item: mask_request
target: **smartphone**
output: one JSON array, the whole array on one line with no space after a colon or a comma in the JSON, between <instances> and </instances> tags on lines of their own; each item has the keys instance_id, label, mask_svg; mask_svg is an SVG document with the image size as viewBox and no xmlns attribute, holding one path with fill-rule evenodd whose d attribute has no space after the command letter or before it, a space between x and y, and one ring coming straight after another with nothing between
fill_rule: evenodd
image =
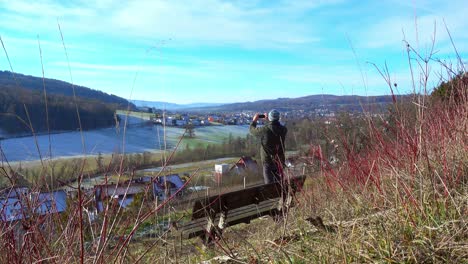
<instances>
[{"instance_id":1,"label":"smartphone","mask_svg":"<svg viewBox=\"0 0 468 264\"><path fill-rule=\"evenodd\" d=\"M258 115L259 118L263 118L267 117L263 114Z\"/></svg>"}]
</instances>

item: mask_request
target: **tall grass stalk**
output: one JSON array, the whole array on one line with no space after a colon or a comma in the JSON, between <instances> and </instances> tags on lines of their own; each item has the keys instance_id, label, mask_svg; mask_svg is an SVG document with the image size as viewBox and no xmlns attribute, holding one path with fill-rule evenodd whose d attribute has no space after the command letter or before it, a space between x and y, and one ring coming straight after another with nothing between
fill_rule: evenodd
<instances>
[{"instance_id":1,"label":"tall grass stalk","mask_svg":"<svg viewBox=\"0 0 468 264\"><path fill-rule=\"evenodd\" d=\"M134 204L123 210L113 198L104 199L104 210L93 222L88 213L94 209L94 193L81 189L86 165L85 159L78 160L74 169L78 179L77 197L69 199L67 211L63 214L38 215L33 212L40 201L22 196L25 203L21 208L28 217L17 221L1 222L0 262L10 263L39 262L64 263L95 263L194 262L224 255L236 263L258 263L265 262L304 263L311 262L334 263L338 262L353 263L387 262L391 263L446 262L462 262L467 260L467 228L468 139L466 135L468 124L468 109L467 78L463 67L452 68L434 58L432 49L427 56L420 55L410 44L406 43L414 96L410 102L403 102L395 94L397 87L390 77L390 69L385 65L381 68L374 64L393 96L391 111L379 117L365 116L365 126L353 128L361 131L354 137L365 136L368 141L363 147L357 147L357 141L339 126L326 128L322 141L339 143L337 156L342 160L337 164L331 164L328 151L319 144L311 143L306 157L300 159L310 167L319 167L319 171L310 170L305 186L295 201L295 205L279 223L265 217L248 224L230 227L212 248L205 248L196 240L181 241L171 236L172 226L187 220L191 216L190 203L202 194L187 195L182 199L177 196L190 185L197 185L208 178L200 176L201 170L195 168L182 187L163 201L155 200L150 190L152 182L146 184L143 194L134 197ZM124 162L125 155L112 155L104 168L104 184L111 184L112 178L127 189L123 197L129 195L130 183L124 181L138 177L133 167ZM428 86L431 64L440 65L454 90L444 101L432 100L428 93L432 88ZM155 178L170 172L167 168L175 161L185 133L181 136L174 149L167 153L166 136L164 125L164 148L161 167ZM212 183L213 190L205 195L221 194L234 188L241 188L243 178L227 180L223 184L240 185L235 187ZM15 185L15 176L1 165L0 174ZM128 114L127 108L122 144L124 145ZM68 57L62 32L58 24L67 61ZM42 163L41 177L48 172L46 164ZM165 222L170 223L166 229L158 227ZM136 71L132 86L132 94L138 73ZM420 83L414 83L417 75L422 76ZM39 191L41 186L37 182L34 191ZM252 176L250 184L259 183ZM67 62L72 82L71 67ZM44 95L47 103L46 90L44 86ZM77 114L80 107L75 103ZM83 152L85 146L82 134Z\"/></svg>"}]
</instances>

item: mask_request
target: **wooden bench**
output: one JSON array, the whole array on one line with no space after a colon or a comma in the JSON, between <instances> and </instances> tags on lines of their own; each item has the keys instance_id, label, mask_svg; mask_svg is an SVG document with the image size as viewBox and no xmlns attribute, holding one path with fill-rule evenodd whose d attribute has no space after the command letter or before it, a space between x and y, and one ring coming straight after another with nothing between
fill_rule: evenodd
<instances>
[{"instance_id":1,"label":"wooden bench","mask_svg":"<svg viewBox=\"0 0 468 264\"><path fill-rule=\"evenodd\" d=\"M194 202L191 221L184 223L177 228L180 232L180 238L187 238L200 237L205 245L212 243L215 240L220 238L224 228L241 223L248 223L252 220L262 216L269 215L275 217L280 217L285 213L287 213L289 208L294 205L294 196L296 192L301 190L306 176L295 177L290 179L289 184L280 182L256 186L237 191L227 193L199 199Z\"/></svg>"}]
</instances>

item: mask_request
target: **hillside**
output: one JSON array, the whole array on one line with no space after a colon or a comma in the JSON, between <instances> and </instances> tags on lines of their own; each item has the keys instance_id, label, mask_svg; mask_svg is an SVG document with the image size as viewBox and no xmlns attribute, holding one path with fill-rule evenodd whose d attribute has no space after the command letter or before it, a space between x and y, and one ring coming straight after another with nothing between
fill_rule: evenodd
<instances>
[{"instance_id":1,"label":"hillside","mask_svg":"<svg viewBox=\"0 0 468 264\"><path fill-rule=\"evenodd\" d=\"M43 90L43 79L38 77L28 76L15 73L13 78L12 73L7 71L0 71L0 125L1 137L6 137L22 135L28 135L33 132L60 131L65 131L76 130L80 127L73 97L72 84L58 80L48 79L44 80L47 93L47 101L48 111L46 111ZM82 129L86 130L112 126L115 122L114 113L116 109L128 107L129 103L126 99L81 86L75 86L76 102L80 115ZM130 103L130 107L134 109L134 105ZM15 78L18 81L19 87L16 83Z\"/></svg>"},{"instance_id":2,"label":"hillside","mask_svg":"<svg viewBox=\"0 0 468 264\"><path fill-rule=\"evenodd\" d=\"M227 111L225 112L247 110L260 112L269 110L275 108L282 111L303 110L305 111L312 110L319 107L323 108L324 107L331 111L362 111L363 109L373 111L381 111L385 109L388 104L392 103L392 96L355 96L345 96L325 95L313 95L296 98L281 98L269 100L262 100L250 102L227 104L219 106L199 108L198 111ZM397 100L408 98L408 96L396 96Z\"/></svg>"},{"instance_id":3,"label":"hillside","mask_svg":"<svg viewBox=\"0 0 468 264\"><path fill-rule=\"evenodd\" d=\"M4 131L2 137L6 137L18 135L28 135L32 133L31 125L35 132L43 132L48 131L48 123L51 131L67 131L80 129L74 101L68 96L51 94L47 96L48 112L47 116L43 94L37 91L33 91L21 88L0 87L0 129ZM84 130L92 129L111 126L115 124L114 113L117 106L96 100L77 98L77 103L80 115L81 125Z\"/></svg>"},{"instance_id":4,"label":"hillside","mask_svg":"<svg viewBox=\"0 0 468 264\"><path fill-rule=\"evenodd\" d=\"M74 86L76 96L78 97L96 100L106 103L114 104L120 107L127 107L129 102L125 99L117 96L100 91L77 85ZM45 78L44 81L47 93L68 96L73 96L73 91L72 86L70 83L58 80ZM42 92L44 87L43 78L14 73L16 80L18 80L20 87L29 90ZM11 72L7 71L0 71L0 87L10 87L17 88L16 82ZM131 105L132 109L134 106L132 103Z\"/></svg>"},{"instance_id":5,"label":"hillside","mask_svg":"<svg viewBox=\"0 0 468 264\"><path fill-rule=\"evenodd\" d=\"M349 120L342 126L326 126L321 122L305 119L297 123L297 129L290 129L292 136L310 135L297 145L303 146L288 157L293 166L286 169L284 175L293 182L298 173L305 175L307 179L292 201L294 206L283 214L248 220L249 224L230 225L216 232L213 242L205 247L199 237L181 241L180 230L198 210L193 211L193 202L206 196L216 197L211 204L214 208L221 199L218 195L257 184L256 180L262 180L263 174L249 174L245 177L224 175L221 182L214 180L211 163L208 170L193 161L228 162L220 157L234 157L236 153L244 155L258 149L259 143L252 137L231 139L222 144L192 147L182 141L181 150L168 158L168 165L162 168L164 153L149 153L92 157L40 164L36 172L20 165L18 169L5 172L3 179L16 183L27 179L36 190L57 178L63 180L67 174L75 178L87 178L90 162L101 168L101 180L119 182L126 195L131 185L123 179L136 179L140 176L160 175L160 171L183 174L187 182L163 203L153 199L154 195L149 189L153 182L135 182L131 189L141 190L125 208L120 208L114 195L105 200L108 205L92 222L78 216L85 210L94 209L94 193L79 192L67 202L67 210L60 214L34 215L21 221L11 221L5 226L30 231L30 240L23 243L16 243L22 238L6 232L2 236L0 263L37 262L53 258L62 263L88 262L105 263L111 262L136 263L426 263L467 263L468 164L466 132L468 112L467 81L463 78L456 78L447 84L453 90L440 97L435 93L422 105L409 102L395 104L385 119L362 115ZM200 192L178 193L197 186L210 187ZM31 201L32 206L38 206L42 200ZM259 203L254 202L255 212ZM193 162L178 165L188 160Z\"/></svg>"}]
</instances>

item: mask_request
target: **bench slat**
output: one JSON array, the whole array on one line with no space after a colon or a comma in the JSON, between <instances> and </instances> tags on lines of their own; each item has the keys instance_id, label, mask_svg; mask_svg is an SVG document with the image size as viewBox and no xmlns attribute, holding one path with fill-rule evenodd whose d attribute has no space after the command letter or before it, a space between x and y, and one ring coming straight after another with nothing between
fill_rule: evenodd
<instances>
[{"instance_id":1,"label":"bench slat","mask_svg":"<svg viewBox=\"0 0 468 264\"><path fill-rule=\"evenodd\" d=\"M227 212L227 218L226 222L228 223L232 220L236 220L243 216L257 215L275 208L279 201L279 199L273 199L275 200L270 200L262 202L258 205L251 205L235 209ZM193 228L197 229L200 227L205 227L208 220L207 216L203 218L200 218L196 220L191 221L182 226L181 229L185 232ZM220 215L221 214L217 214L214 223L219 223Z\"/></svg>"},{"instance_id":2,"label":"bench slat","mask_svg":"<svg viewBox=\"0 0 468 264\"><path fill-rule=\"evenodd\" d=\"M291 178L290 184L286 188L282 188L282 183L274 183L252 187L246 189L199 199L194 202L192 213L192 220L182 224L178 230L182 238L190 238L198 236L203 236L207 233L213 232L222 222L223 227L232 226L241 223L248 223L252 220L265 215L271 215L276 214L280 211L278 207L283 200L282 196L289 193L289 197L294 195L297 190L301 188L305 180L305 176ZM226 214L222 220L223 211ZM293 205L288 202L287 207ZM213 224L209 224L211 218Z\"/></svg>"}]
</instances>

